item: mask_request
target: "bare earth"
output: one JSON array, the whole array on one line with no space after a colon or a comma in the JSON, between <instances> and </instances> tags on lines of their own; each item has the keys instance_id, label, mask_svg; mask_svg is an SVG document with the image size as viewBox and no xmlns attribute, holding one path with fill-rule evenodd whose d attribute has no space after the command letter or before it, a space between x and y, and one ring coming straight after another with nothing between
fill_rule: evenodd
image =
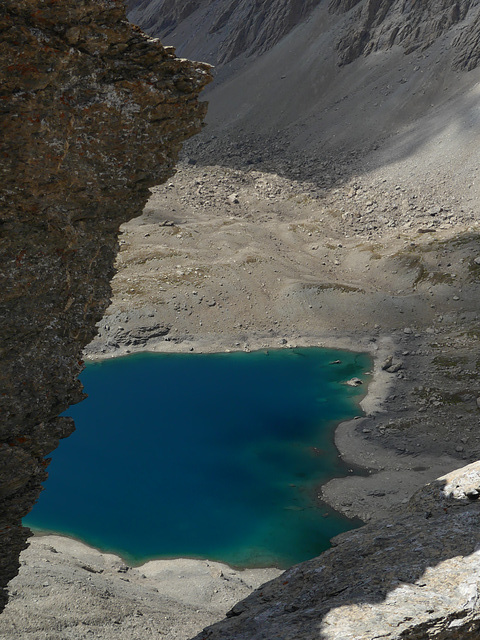
<instances>
[{"instance_id":1,"label":"bare earth","mask_svg":"<svg viewBox=\"0 0 480 640\"><path fill-rule=\"evenodd\" d=\"M185 640L223 616L239 599L248 595L252 590L281 573L275 569L260 569L236 571L225 565L213 562L183 559L152 561L136 568L129 567L117 556L102 553L68 537L50 536L33 537L29 548L22 555L22 567L19 576L11 582L11 599L0 621L0 638L20 640L82 640L89 638L108 640L144 640L163 638L170 640Z\"/></svg>"}]
</instances>

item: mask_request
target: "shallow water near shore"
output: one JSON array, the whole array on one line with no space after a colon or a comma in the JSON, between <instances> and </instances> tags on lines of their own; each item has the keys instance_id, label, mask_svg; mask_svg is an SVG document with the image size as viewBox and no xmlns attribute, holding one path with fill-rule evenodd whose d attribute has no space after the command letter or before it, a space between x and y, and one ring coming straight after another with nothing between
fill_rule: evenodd
<instances>
[{"instance_id":1,"label":"shallow water near shore","mask_svg":"<svg viewBox=\"0 0 480 640\"><path fill-rule=\"evenodd\" d=\"M88 364L81 379L90 398L67 411L76 421L77 431L53 453L46 489L24 523L35 529L73 536L103 550L117 553L135 565L152 558L171 557L209 558L238 566L287 566L313 557L329 547L329 538L358 525L318 502L316 487L332 477L348 474L332 442L335 424L361 414L358 404L367 387L351 387L342 383L355 376L368 383L371 360L367 354L311 348L215 354L139 354Z\"/></svg>"}]
</instances>

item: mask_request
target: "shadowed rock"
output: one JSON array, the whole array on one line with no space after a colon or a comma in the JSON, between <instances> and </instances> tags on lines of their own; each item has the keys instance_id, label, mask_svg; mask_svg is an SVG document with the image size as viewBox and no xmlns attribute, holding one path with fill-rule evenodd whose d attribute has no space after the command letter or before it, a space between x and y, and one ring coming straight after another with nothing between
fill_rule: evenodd
<instances>
[{"instance_id":1,"label":"shadowed rock","mask_svg":"<svg viewBox=\"0 0 480 640\"><path fill-rule=\"evenodd\" d=\"M337 43L340 64L348 64L360 56L369 54L375 51L389 49L395 45L401 45L407 54L417 49L425 50L454 26L468 18L459 35L455 37L453 45L455 53L453 66L463 69L472 69L478 64L478 32L479 4L477 0L465 0L461 2L454 0L430 0L426 2L405 2L401 0L331 0L329 7L332 12L347 12L355 8L351 23L346 32ZM473 27L470 21L475 17Z\"/></svg>"}]
</instances>

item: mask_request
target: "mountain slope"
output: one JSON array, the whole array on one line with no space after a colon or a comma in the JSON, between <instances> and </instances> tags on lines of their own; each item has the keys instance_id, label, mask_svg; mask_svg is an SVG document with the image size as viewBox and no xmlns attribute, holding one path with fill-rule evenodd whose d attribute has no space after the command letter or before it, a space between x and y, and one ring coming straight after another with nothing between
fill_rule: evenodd
<instances>
[{"instance_id":1,"label":"mountain slope","mask_svg":"<svg viewBox=\"0 0 480 640\"><path fill-rule=\"evenodd\" d=\"M317 6L321 5L334 15L349 14L344 29L335 43L339 65L348 64L360 56L399 45L408 53L418 49L424 50L452 28L464 22L456 39L452 45L456 52L454 63L460 69L472 69L478 64L479 56L477 34L479 15L479 0L429 0L425 2L410 0L321 0L273 0L267 3L256 0L206 0L126 0L130 19L152 35L171 40L183 55L192 55L217 65L229 63L240 55L255 56L267 52L295 27L305 21Z\"/></svg>"},{"instance_id":2,"label":"mountain slope","mask_svg":"<svg viewBox=\"0 0 480 640\"><path fill-rule=\"evenodd\" d=\"M199 161L232 165L238 167L252 164L293 177L301 173L318 181L324 178L316 168L318 161L333 163L338 160L349 166L369 151L395 136L393 154L409 140L409 145L425 142L454 122L475 102L469 90L478 82L476 69L480 54L480 0L431 0L419 3L402 0L335 0L305 3L302 9L291 0L262 3L245 0L234 5L228 0L214 0L205 3L168 0L130 0L130 18L176 47L182 56L217 61L217 79L208 91L210 104L206 131L189 145L189 153ZM432 131L432 122L419 122L435 111L436 130Z\"/></svg>"},{"instance_id":3,"label":"mountain slope","mask_svg":"<svg viewBox=\"0 0 480 640\"><path fill-rule=\"evenodd\" d=\"M367 0L363 2L356 0L332 0L330 7L331 11L346 12L355 7L352 17L352 24L337 45L340 64L348 64L361 55L365 55L375 51L388 49L396 45L401 45L407 54L418 49L425 50L450 29L474 14L478 20L478 2L471 0L460 2L453 0L430 0L426 2L391 0ZM454 65L463 68L471 68L478 63L478 54L474 41L461 37L452 46L458 50L454 60Z\"/></svg>"},{"instance_id":4,"label":"mountain slope","mask_svg":"<svg viewBox=\"0 0 480 640\"><path fill-rule=\"evenodd\" d=\"M306 18L321 0L273 0L267 3L257 0L141 0L130 0L127 4L130 19L152 35L167 39L171 36L181 49L183 55L188 55L187 51L195 52L195 56L217 65L228 63L241 54L260 54L270 49L295 26Z\"/></svg>"}]
</instances>

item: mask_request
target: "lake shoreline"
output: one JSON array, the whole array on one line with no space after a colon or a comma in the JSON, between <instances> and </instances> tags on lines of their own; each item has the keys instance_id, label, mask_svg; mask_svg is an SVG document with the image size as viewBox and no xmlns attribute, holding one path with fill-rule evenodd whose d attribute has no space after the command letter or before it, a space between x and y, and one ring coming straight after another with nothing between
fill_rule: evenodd
<instances>
[{"instance_id":1,"label":"lake shoreline","mask_svg":"<svg viewBox=\"0 0 480 640\"><path fill-rule=\"evenodd\" d=\"M137 389L135 380L141 380L141 371L146 371L145 384L141 382L138 391L141 394L150 393L150 385L146 383L148 379L155 386L154 380L162 380L162 371L176 371L175 376L164 373L167 397L176 398L177 391L168 386L167 380L178 377L186 382L187 385L194 384L193 380L210 379L208 371L214 366L212 371L224 371L223 377L228 377L230 386L236 389L242 388L242 377L247 382L242 398L249 398L252 392L248 390L252 383L251 380L263 379L266 374L265 382L269 381L264 390L260 391L256 382L254 386L258 390L253 393L253 406L256 407L261 397L268 398L269 406L272 405L272 414L279 418L282 425L282 415L289 415L293 411L287 431L281 431L277 435L273 426L267 430L270 435L267 436L275 439L267 448L275 451L276 443L280 446L286 437L302 443L304 453L298 462L285 462L286 465L283 470L279 467L275 476L279 482L282 477L282 500L286 498L281 522L287 531L290 528L300 533L274 536L274 542L269 546L267 541L259 538L257 542L250 541L254 550L259 545L253 556L245 555L243 548L239 548L239 553L232 553L229 551L227 555L213 553L212 539L210 536L205 552L200 543L186 548L187 554L172 553L176 544L171 548L168 537L163 535L159 538L162 540L165 538L165 544L156 545L160 550L166 550L169 555L157 556L151 553L148 547L135 546L132 540L128 542L125 538L126 546L119 546L118 542L111 547L108 535L98 544L99 548L124 557L125 563L137 565L145 562L148 559L185 557L185 558L207 558L226 563L238 570L246 567L280 567L284 569L304 559L308 559L317 555L328 547L328 540L342 531L342 527L352 527L338 516L344 515L328 509L328 505L315 505L317 495L317 483L344 473L344 465L339 468L334 449L334 431L340 419L352 418L359 415L359 407L372 383L370 379L373 364L371 353L336 348L314 347L298 347L298 351L291 347L289 349L271 349L269 351L271 357L265 357L263 349L248 355L239 351L237 357L208 359L208 357L197 361L188 365L189 358L180 358L179 361L167 358L133 358L129 364L128 356L122 358L123 362L119 362L121 368L107 367L106 370L112 373L108 377L109 383L105 383L105 389L102 393L103 386L99 386L100 380L107 374L103 372L103 367L90 369L90 376L83 381L88 391L91 390L92 409L89 412L82 403L83 413L72 414L78 422L79 434L87 434L76 443L81 452L85 449L85 437L90 433L88 423L95 422L95 415L98 420L107 419L103 413L104 409L99 405L99 397L103 397L105 392L110 399L111 387L118 388L126 384L124 393L127 398L127 388ZM52 467L52 485L48 485L50 501L47 498L46 506L35 512L32 521L26 520L26 526L38 527L35 532L38 535L52 534L63 535L62 530L49 526L49 513L53 514L54 503L52 498L59 493L58 483L53 482L58 476L62 467ZM231 360L232 364L238 362L243 364L240 370L245 372L238 377L238 366L232 370L232 375L225 376L226 368ZM360 376L364 384L354 389L344 385L354 376ZM236 406L238 392L231 399L227 387L224 390L225 401L220 406L231 403ZM165 407L165 420L181 419L174 408L171 410ZM247 491L251 481L250 474L238 476L241 478L242 491ZM303 404L293 398L298 385L300 393L304 394L305 411L302 411ZM92 538L66 534L87 544L92 544ZM76 520L67 517L65 531L76 532L73 524L67 524ZM197 384L199 397L206 397L208 389ZM253 426L243 434L246 443L251 441ZM246 518L247 512L255 507L246 510L244 514L241 506L239 516L246 524L250 518ZM304 491L308 489L309 501L308 506L302 497L302 488L305 485ZM109 438L107 429L106 435L100 440L102 451L108 445L105 442ZM258 458L261 467L268 470L269 455L262 464L262 457ZM234 439L240 437L238 430L232 422L232 435ZM329 523L323 524L324 511L330 511ZM230 490L230 502L237 490L235 481ZM194 408L200 399L193 393L191 403ZM116 459L122 453L113 447L111 455ZM297 471L304 470L305 481L295 475ZM301 508L306 513L300 517L292 513ZM112 416L116 424L114 409L108 409L108 402L104 410L108 413L113 410ZM327 408L317 403L331 399ZM276 508L267 510L270 517L277 513ZM292 379L288 377L293 375L299 381L292 387ZM145 414L148 417L150 409L148 409L145 395ZM317 424L316 430L312 431L312 427L306 427L307 424ZM324 463L316 460L320 454L324 456ZM173 407L178 407L178 398L173 401ZM123 425L121 416L117 416L118 424ZM293 424L290 424L294 418L295 430L291 432ZM74 463L72 458L67 456L70 465ZM129 415L128 402L124 410ZM194 448L198 452L202 450L200 445ZM118 550L123 548L126 550L124 555ZM315 530L309 520L315 521ZM153 350L144 351L145 356ZM296 357L294 354L303 355L303 358ZM168 506L164 517L168 517ZM281 511L273 517L279 518ZM214 384L214 377L208 385ZM288 487L299 487L298 489L288 489ZM144 539L138 533L138 540ZM243 501L239 498L238 504L241 505ZM270 482L265 485L266 492ZM164 353L155 355L169 356ZM226 352L217 352L220 356ZM256 424L254 417L252 416L253 424ZM264 373L255 374L257 370ZM62 459L65 466L65 455ZM106 362L114 362L109 358ZM212 487L212 495L216 495ZM313 531L317 531L317 534L313 536ZM85 513L90 513L87 507ZM219 400L215 401L216 408ZM238 525L242 531L240 521ZM312 422L312 418L315 417L315 422ZM302 558L302 549L305 556ZM358 526L358 521L353 526ZM208 369L205 369L209 361ZM232 464L235 464L235 460L232 460ZM238 556L238 562L234 558ZM99 482L98 478L94 482Z\"/></svg>"},{"instance_id":2,"label":"lake shoreline","mask_svg":"<svg viewBox=\"0 0 480 640\"><path fill-rule=\"evenodd\" d=\"M373 472L354 487L350 478L340 478L319 489L320 497L346 516L369 521L394 514L396 506L427 482L480 456L480 443L468 425L476 411L475 364L478 318L476 267L478 221L474 226L469 216L458 216L454 226L437 222L433 233L416 233L418 211L412 209L400 226L386 224L379 214L413 185L402 182L396 171L370 170L337 188L319 192L319 199L312 199L313 185L272 173L241 171L218 165L193 166L183 161L171 183L155 188L143 215L122 227L111 305L98 326L98 335L85 351L85 359L100 359L142 351L207 353L293 347L323 347L370 353L375 359L375 373L363 406L367 419L336 427L336 443L342 458ZM364 203L371 200L378 207L373 228L352 228L354 217L331 214L341 206L365 216ZM416 206L428 201L429 194L415 192ZM198 185L211 196L199 203ZM238 193L238 201L233 206L228 199L229 193ZM275 196L274 200L265 193L265 184ZM361 185L361 198L351 195ZM384 482L398 482L384 491Z\"/></svg>"},{"instance_id":3,"label":"lake shoreline","mask_svg":"<svg viewBox=\"0 0 480 640\"><path fill-rule=\"evenodd\" d=\"M103 549L79 537L61 532L29 526L34 538L44 539L48 540L53 537L61 539L64 541L69 541L73 544L79 544L99 554L107 556L115 556L128 567L139 570L146 565L156 562L163 563L167 563L179 560L183 560L195 563L199 563L212 562L227 567L233 571L237 572L261 570L274 570L280 573L284 572L289 567L282 567L272 563L259 565L255 564L242 566L216 559L212 557L206 558L197 556L181 555L154 556L137 561L127 556L116 550ZM65 547L68 547L68 542L64 542Z\"/></svg>"},{"instance_id":4,"label":"lake shoreline","mask_svg":"<svg viewBox=\"0 0 480 640\"><path fill-rule=\"evenodd\" d=\"M381 519L388 516L398 503L404 503L416 490L444 473L462 465L462 461L445 451L438 455L413 451L410 455L391 446L378 426L380 422L401 420L406 408L398 400L409 395L418 383L417 375L421 375L422 365L416 373L409 366L413 356L430 354L423 351L430 334L392 331L389 335L375 331L368 333L300 335L278 337L254 331L242 342L227 332L215 336L203 335L183 341L152 340L142 345L125 347L111 350L106 342L96 341L94 350L86 350L85 359L94 362L135 353L226 353L238 351L258 351L272 349L321 347L369 354L373 361L372 379L368 383L367 393L360 403L364 415L352 420L341 422L335 427L334 442L343 462L365 472L336 478L318 487L317 497L338 512L353 520L357 518L364 522ZM392 367L385 366L390 360Z\"/></svg>"}]
</instances>

